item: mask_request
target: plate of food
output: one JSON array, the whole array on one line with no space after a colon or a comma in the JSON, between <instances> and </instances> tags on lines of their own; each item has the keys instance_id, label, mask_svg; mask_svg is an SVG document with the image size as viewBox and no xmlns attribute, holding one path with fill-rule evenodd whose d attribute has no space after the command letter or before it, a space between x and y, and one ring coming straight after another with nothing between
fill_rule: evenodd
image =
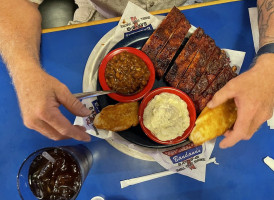
<instances>
[{"instance_id":1,"label":"plate of food","mask_svg":"<svg viewBox=\"0 0 274 200\"><path fill-rule=\"evenodd\" d=\"M100 68L109 63L117 63L117 60L122 60L129 55L124 55L117 59L112 56L113 62L109 59L105 64L104 61L112 52L120 48L133 48L138 49L148 57L152 63L154 68L154 73L150 72L150 78L154 75L154 80L153 85L138 98L133 99L131 97L143 91L143 89L137 90L130 93L124 94L117 90L116 93L124 98L130 98L130 101L125 101L118 98L113 98L113 94L98 97L99 104L103 110L95 119L94 124L98 129L103 129L115 131L122 137L131 142L141 146L153 148L164 148L184 143L189 143L188 137L194 125L195 119L190 128L186 126L186 130L190 130L186 138L185 135L185 130L177 137L184 138L177 141L175 137L175 142L166 142L155 140L147 134L146 127L143 122L142 114L140 114L140 110L142 103L154 90L163 87L169 87L186 95L190 101L187 105L190 117L198 116L205 107L207 103L219 89L225 85L228 81L236 76L235 67L231 67L229 56L215 44L214 40L204 32L202 28L193 28L183 14L175 7L174 7L162 21L160 25L154 31L140 32L132 35L119 42L108 52L104 51L110 42L113 30L104 36L96 46L90 56L85 70L83 84L83 90L87 92L91 88L99 90L113 89L114 83L109 82L121 79L120 68L116 71L115 67L109 68L112 73L100 75ZM132 79L134 83L139 77L136 72L127 77L127 79ZM122 73L122 77L131 73L131 70ZM102 79L109 79L107 84L102 84ZM152 82L148 81L144 83L144 88L148 84ZM133 63L132 65L139 67L139 64ZM96 78L97 82L91 81ZM150 103L146 101L146 106ZM154 132L151 128L149 132ZM106 85L111 87L105 88ZM111 121L103 121L106 119ZM104 43L104 48L101 47ZM92 63L91 59L95 60ZM99 74L97 72L99 67Z\"/></svg>"}]
</instances>

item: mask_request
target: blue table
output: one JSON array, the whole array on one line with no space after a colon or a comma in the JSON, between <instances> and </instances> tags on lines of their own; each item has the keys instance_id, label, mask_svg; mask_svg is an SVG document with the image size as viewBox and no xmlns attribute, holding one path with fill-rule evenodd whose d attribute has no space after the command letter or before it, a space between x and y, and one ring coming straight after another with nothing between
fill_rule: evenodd
<instances>
[{"instance_id":1,"label":"blue table","mask_svg":"<svg viewBox=\"0 0 274 200\"><path fill-rule=\"evenodd\" d=\"M155 162L144 161L133 158L120 152L103 140L93 138L91 142L84 144L92 151L94 158L94 163L78 197L81 200L87 200L97 195L103 195L107 200L152 199L174 200L183 199L274 199L274 172L264 164L262 160L267 155L274 158L274 133L264 123L260 130L248 141L242 141L233 148L222 150L217 146L222 138L218 138L212 156L216 156L220 165L208 164L207 169L207 175L205 184L184 176L176 174L122 189L120 187L120 180L146 175L165 170ZM0 147L1 156L0 163L0 199L6 200L10 199L14 200L19 198L16 186L16 175L23 160L32 152L40 148L51 146L70 145L79 144L80 142L73 140L54 142L35 132L24 127L20 114L15 92L9 75L4 65L0 59L0 130L1 134ZM84 68L89 55L93 48L103 35L116 26L117 22L108 23L42 34L41 51L41 62L47 72L66 84L73 93L81 91ZM245 51L246 55L242 71L247 70L255 54L248 15L248 7L255 7L256 1L241 1L231 2L185 10L182 11L195 27L201 26L216 42L221 48L226 48ZM73 123L75 117L63 108L61 108L66 117Z\"/></svg>"}]
</instances>

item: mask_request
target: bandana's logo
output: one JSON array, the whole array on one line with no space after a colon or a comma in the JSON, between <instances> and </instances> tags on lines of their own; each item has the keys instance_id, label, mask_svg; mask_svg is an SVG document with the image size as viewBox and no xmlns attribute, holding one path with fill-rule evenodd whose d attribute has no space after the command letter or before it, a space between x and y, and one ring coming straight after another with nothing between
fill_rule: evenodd
<instances>
[{"instance_id":1,"label":"bandana's logo","mask_svg":"<svg viewBox=\"0 0 274 200\"><path fill-rule=\"evenodd\" d=\"M91 110L91 114L86 118L86 123L89 127L92 123L93 125L93 122L97 113L99 113L101 109L100 110L100 106L97 100L95 100L91 102L93 106L91 106L90 105L89 110Z\"/></svg>"},{"instance_id":2,"label":"bandana's logo","mask_svg":"<svg viewBox=\"0 0 274 200\"><path fill-rule=\"evenodd\" d=\"M149 20L150 20L150 16L148 16L137 18L136 16L132 16L131 18L130 16L130 22L129 20L127 21L124 19L120 25L121 28L126 30L126 32L124 32L124 38L126 38L134 34L142 31L146 31L153 30L153 28L151 24L148 24Z\"/></svg>"},{"instance_id":3,"label":"bandana's logo","mask_svg":"<svg viewBox=\"0 0 274 200\"><path fill-rule=\"evenodd\" d=\"M191 160L187 160L187 163L186 168L187 166L190 170L195 169L197 168L195 166L192 161L191 163Z\"/></svg>"},{"instance_id":4,"label":"bandana's logo","mask_svg":"<svg viewBox=\"0 0 274 200\"><path fill-rule=\"evenodd\" d=\"M177 163L181 162L197 155L202 153L202 146L197 146L199 147L195 147L179 153L170 157L171 160L174 164Z\"/></svg>"},{"instance_id":5,"label":"bandana's logo","mask_svg":"<svg viewBox=\"0 0 274 200\"><path fill-rule=\"evenodd\" d=\"M191 149L195 147L195 146L192 142L188 144L178 148L170 150L163 152L164 154L170 157L171 157L185 151L189 149Z\"/></svg>"},{"instance_id":6,"label":"bandana's logo","mask_svg":"<svg viewBox=\"0 0 274 200\"><path fill-rule=\"evenodd\" d=\"M140 26L138 22L139 22L139 21L135 15L134 17L130 17L131 21L133 24L133 29L131 30L135 30L143 27L142 23Z\"/></svg>"}]
</instances>

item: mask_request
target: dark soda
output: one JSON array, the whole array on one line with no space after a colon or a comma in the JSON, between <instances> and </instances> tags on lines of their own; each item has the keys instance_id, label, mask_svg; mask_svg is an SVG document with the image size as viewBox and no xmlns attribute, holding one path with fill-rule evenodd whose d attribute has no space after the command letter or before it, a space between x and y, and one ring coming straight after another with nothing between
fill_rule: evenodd
<instances>
[{"instance_id":1,"label":"dark soda","mask_svg":"<svg viewBox=\"0 0 274 200\"><path fill-rule=\"evenodd\" d=\"M29 171L28 177L29 183L31 190L35 196L39 199L44 200L67 200L74 199L80 189L82 182L82 180L79 165L71 155L67 152L61 149L56 148L47 150L47 153L55 159L55 162L51 162L40 154L34 159L30 166Z\"/></svg>"}]
</instances>

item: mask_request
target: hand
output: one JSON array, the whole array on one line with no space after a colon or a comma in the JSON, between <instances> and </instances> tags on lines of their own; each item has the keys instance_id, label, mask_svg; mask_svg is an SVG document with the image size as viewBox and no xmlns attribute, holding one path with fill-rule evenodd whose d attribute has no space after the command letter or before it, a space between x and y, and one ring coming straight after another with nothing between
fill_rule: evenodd
<instances>
[{"instance_id":1,"label":"hand","mask_svg":"<svg viewBox=\"0 0 274 200\"><path fill-rule=\"evenodd\" d=\"M37 131L49 138L56 140L71 138L78 140L89 141L90 137L85 131L84 127L72 125L61 113L58 107L62 104L72 113L78 116L87 116L92 112L84 106L81 102L72 95L67 87L56 79L45 72L40 68L35 69L30 72L20 80L14 80L23 118L24 124L29 128Z\"/></svg>"},{"instance_id":2,"label":"hand","mask_svg":"<svg viewBox=\"0 0 274 200\"><path fill-rule=\"evenodd\" d=\"M274 54L264 54L258 58L253 68L246 72L229 81L223 88L216 93L211 101L206 105L210 108L213 108L221 104L227 100L234 98L235 103L237 107L237 119L232 130L228 130L224 135L225 137L220 143L220 148L225 148L230 147L234 145L241 140L247 140L251 138L261 125L273 115L274 101Z\"/></svg>"}]
</instances>

